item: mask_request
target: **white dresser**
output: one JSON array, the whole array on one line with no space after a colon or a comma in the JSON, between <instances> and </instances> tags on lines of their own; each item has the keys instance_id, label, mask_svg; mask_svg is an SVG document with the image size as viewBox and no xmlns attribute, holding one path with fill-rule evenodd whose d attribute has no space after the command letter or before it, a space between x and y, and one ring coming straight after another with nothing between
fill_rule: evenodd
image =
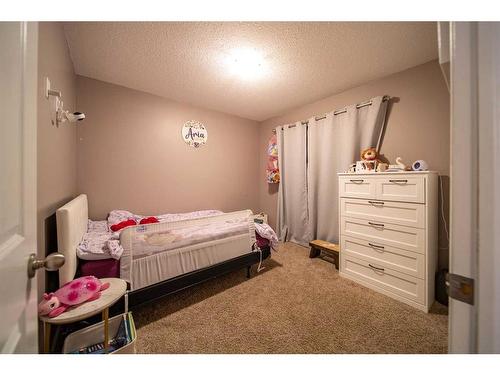
<instances>
[{"instance_id":1,"label":"white dresser","mask_svg":"<svg viewBox=\"0 0 500 375\"><path fill-rule=\"evenodd\" d=\"M351 174L339 173L340 275L422 310L428 312L434 300L434 282L437 263L438 176L436 172L387 172L383 173Z\"/></svg>"}]
</instances>

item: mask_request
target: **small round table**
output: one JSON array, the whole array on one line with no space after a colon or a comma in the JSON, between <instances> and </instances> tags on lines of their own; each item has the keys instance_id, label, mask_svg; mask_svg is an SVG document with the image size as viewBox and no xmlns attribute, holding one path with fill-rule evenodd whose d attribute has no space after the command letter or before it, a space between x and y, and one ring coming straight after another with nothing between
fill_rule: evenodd
<instances>
[{"instance_id":1,"label":"small round table","mask_svg":"<svg viewBox=\"0 0 500 375\"><path fill-rule=\"evenodd\" d=\"M127 285L124 280L116 278L104 278L100 279L103 284L107 282L110 283L110 287L101 292L100 298L96 300L84 303L75 307L70 307L68 310L56 317L52 318L45 316L40 317L40 320L44 322L44 352L49 354L50 348L50 335L51 325L60 325L73 323L87 318L101 312L104 323L104 347L106 351L109 346L109 307L118 301L126 292Z\"/></svg>"}]
</instances>

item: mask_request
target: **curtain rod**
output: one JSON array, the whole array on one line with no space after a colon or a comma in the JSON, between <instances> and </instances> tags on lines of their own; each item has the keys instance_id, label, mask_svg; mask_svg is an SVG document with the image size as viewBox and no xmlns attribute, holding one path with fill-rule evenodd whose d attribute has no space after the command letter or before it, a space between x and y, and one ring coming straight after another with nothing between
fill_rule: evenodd
<instances>
[{"instance_id":1,"label":"curtain rod","mask_svg":"<svg viewBox=\"0 0 500 375\"><path fill-rule=\"evenodd\" d=\"M372 105L372 101L370 100L371 101L363 102L361 103L356 105L356 109L360 109L360 108ZM347 112L347 108L342 108L344 109L334 111L332 115L337 115L342 114ZM315 119L317 121L327 118L326 114L320 116L316 116ZM388 101L392 98L390 97L392 96L384 95L382 101ZM302 125L306 125L310 121L306 120L301 122ZM293 124L288 126L290 129L290 127L294 127L297 125ZM275 128L271 131L276 134L276 132Z\"/></svg>"}]
</instances>

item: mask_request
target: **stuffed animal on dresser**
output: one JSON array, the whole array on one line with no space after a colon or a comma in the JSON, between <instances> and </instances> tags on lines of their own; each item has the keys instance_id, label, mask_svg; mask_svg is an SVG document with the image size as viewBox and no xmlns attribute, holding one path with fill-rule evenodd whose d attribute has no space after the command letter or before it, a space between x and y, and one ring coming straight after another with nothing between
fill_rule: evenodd
<instances>
[{"instance_id":1,"label":"stuffed animal on dresser","mask_svg":"<svg viewBox=\"0 0 500 375\"><path fill-rule=\"evenodd\" d=\"M377 165L380 161L378 158L378 153L376 149L376 148L371 147L373 148L369 148L362 150L360 156L362 161L364 162L366 169L371 170L375 170L377 166Z\"/></svg>"}]
</instances>

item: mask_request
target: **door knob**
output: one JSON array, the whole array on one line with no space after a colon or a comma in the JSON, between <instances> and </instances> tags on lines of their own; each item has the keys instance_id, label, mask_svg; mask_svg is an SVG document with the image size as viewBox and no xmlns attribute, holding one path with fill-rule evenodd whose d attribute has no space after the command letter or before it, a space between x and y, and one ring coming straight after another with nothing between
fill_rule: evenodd
<instances>
[{"instance_id":1,"label":"door knob","mask_svg":"<svg viewBox=\"0 0 500 375\"><path fill-rule=\"evenodd\" d=\"M32 279L35 275L37 269L44 268L48 271L55 271L64 265L65 261L65 257L62 253L54 252L50 254L43 260L37 259L34 253L30 254L28 261L28 277Z\"/></svg>"}]
</instances>

